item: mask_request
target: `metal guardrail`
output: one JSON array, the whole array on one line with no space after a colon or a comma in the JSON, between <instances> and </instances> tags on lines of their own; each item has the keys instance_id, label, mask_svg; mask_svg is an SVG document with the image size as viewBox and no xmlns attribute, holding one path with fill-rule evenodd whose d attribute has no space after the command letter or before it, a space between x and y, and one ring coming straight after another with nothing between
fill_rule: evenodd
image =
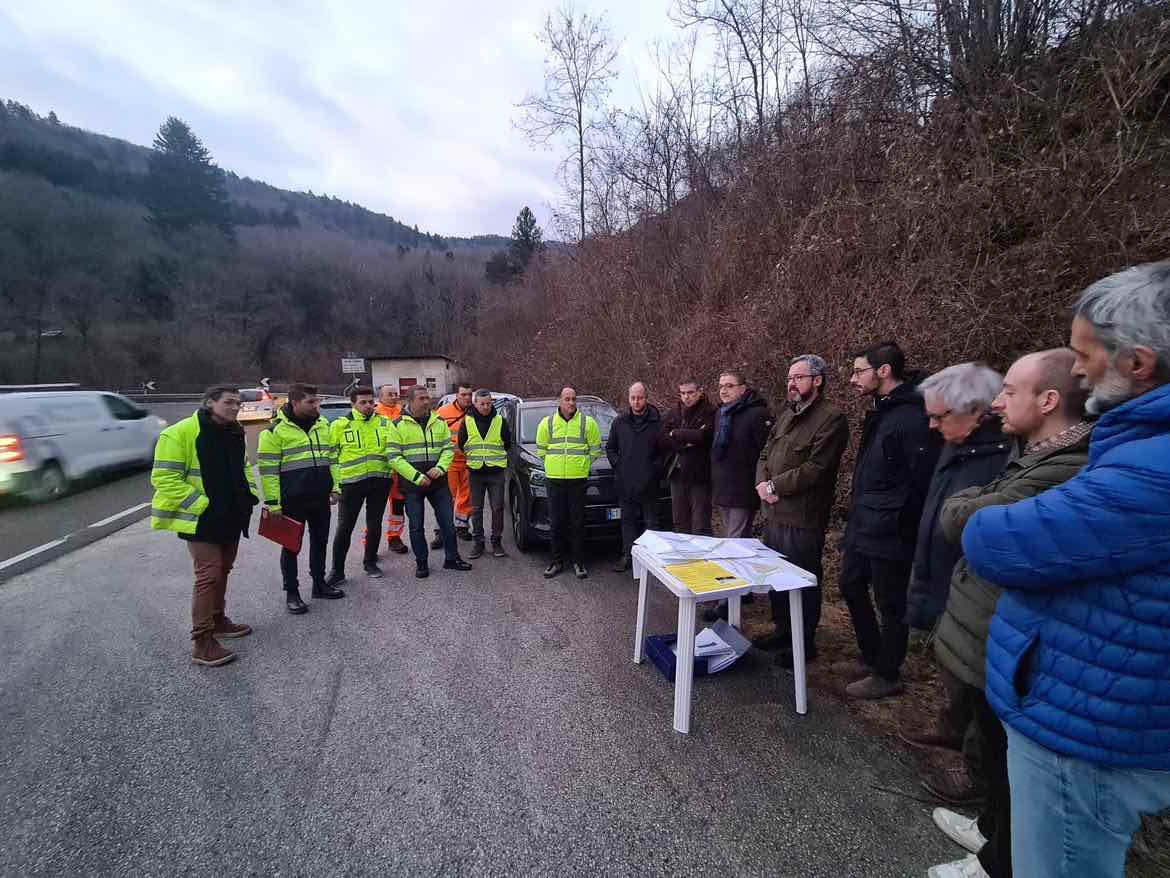
<instances>
[{"instance_id":1,"label":"metal guardrail","mask_svg":"<svg viewBox=\"0 0 1170 878\"><path fill-rule=\"evenodd\" d=\"M202 393L188 394L172 394L158 393L144 394L139 392L115 391L119 394L137 402L155 402L159 403L197 401L202 400Z\"/></svg>"}]
</instances>

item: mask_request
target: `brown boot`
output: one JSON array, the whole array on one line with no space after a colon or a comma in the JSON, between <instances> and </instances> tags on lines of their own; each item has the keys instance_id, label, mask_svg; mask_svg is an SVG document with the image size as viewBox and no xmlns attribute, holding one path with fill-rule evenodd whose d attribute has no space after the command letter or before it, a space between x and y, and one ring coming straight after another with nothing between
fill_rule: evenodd
<instances>
[{"instance_id":1,"label":"brown boot","mask_svg":"<svg viewBox=\"0 0 1170 878\"><path fill-rule=\"evenodd\" d=\"M236 654L223 648L213 636L207 635L194 642L193 646L192 661L197 664L212 667L223 665L232 661L236 658Z\"/></svg>"},{"instance_id":2,"label":"brown boot","mask_svg":"<svg viewBox=\"0 0 1170 878\"><path fill-rule=\"evenodd\" d=\"M961 806L968 806L980 803L985 796L986 786L969 775L964 764L961 763L936 771L921 780L922 785L932 796L946 803Z\"/></svg>"},{"instance_id":3,"label":"brown boot","mask_svg":"<svg viewBox=\"0 0 1170 878\"><path fill-rule=\"evenodd\" d=\"M215 617L213 634L215 637L227 639L243 637L251 634L253 629L248 624L240 624L234 623L225 615Z\"/></svg>"}]
</instances>

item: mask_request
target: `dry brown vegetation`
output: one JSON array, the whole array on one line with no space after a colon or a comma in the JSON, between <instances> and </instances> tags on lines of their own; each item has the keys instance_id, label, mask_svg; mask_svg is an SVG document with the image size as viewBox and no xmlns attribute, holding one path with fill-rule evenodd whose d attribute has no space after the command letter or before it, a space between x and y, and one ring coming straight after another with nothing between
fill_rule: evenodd
<instances>
[{"instance_id":1,"label":"dry brown vegetation","mask_svg":"<svg viewBox=\"0 0 1170 878\"><path fill-rule=\"evenodd\" d=\"M781 399L788 358L807 351L822 354L835 368L828 395L857 415L862 407L845 384L853 353L878 339L897 338L916 366L929 370L971 359L1004 369L1017 354L1064 343L1070 303L1088 283L1123 266L1170 257L1170 8L1165 4L1000 3L1001 21L979 1L911 7L894 0L818 5L794 0L775 6L778 18L765 26L739 19L714 23L735 52L720 57L728 63L756 51L750 72L730 79L704 79L689 68L637 111L618 115L614 135L597 150L590 197L593 232L566 259L535 266L507 298L488 300L465 356L484 369L483 382L522 393L553 393L564 383L620 401L632 379L645 380L659 403L672 404L675 382L693 374L712 388L719 368L742 367L769 399ZM889 734L901 723L925 723L938 696L929 658L910 657L910 695L893 705L854 708ZM766 104L769 69L777 69L774 25L791 45L798 20L813 23L803 37L820 52L821 66ZM1130 874L1168 874L1167 820L1134 846L1147 855ZM847 615L838 603L826 609L824 652L852 654ZM715 132L695 106L721 95L723 127ZM730 1L680 4L693 15L750 8ZM836 558L828 558L827 575L832 594ZM747 623L767 625L759 607ZM833 688L822 673L812 680Z\"/></svg>"}]
</instances>

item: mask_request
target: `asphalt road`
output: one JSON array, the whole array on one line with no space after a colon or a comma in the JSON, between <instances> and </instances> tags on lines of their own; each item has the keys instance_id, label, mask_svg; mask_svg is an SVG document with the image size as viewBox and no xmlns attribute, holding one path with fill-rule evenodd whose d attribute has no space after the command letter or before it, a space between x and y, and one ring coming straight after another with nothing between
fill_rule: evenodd
<instances>
[{"instance_id":1,"label":"asphalt road","mask_svg":"<svg viewBox=\"0 0 1170 878\"><path fill-rule=\"evenodd\" d=\"M76 486L68 496L53 503L37 505L7 498L0 507L0 563L34 548L82 530L119 512L148 501L151 493L148 469L140 469L93 479ZM171 423L189 415L198 405L194 402L148 405L151 411ZM249 426L248 431L249 453L253 455L259 426Z\"/></svg>"},{"instance_id":2,"label":"asphalt road","mask_svg":"<svg viewBox=\"0 0 1170 878\"><path fill-rule=\"evenodd\" d=\"M182 542L139 523L0 585L0 814L0 875L627 875L912 876L960 855L932 826L908 756L891 740L872 737L827 696L812 691L806 717L794 714L791 676L754 654L720 676L697 680L691 736L672 732L672 690L652 666L631 663L636 588L631 580L596 567L590 580L542 580L540 556L482 559L465 575L435 569L428 581L412 578L410 558L386 558L387 579L369 581L351 555L349 594L342 602L312 601L310 614L294 618L283 611L274 545L256 539L244 542L229 591L229 614L254 626L255 635L232 643L242 659L222 669L202 669L189 663L190 564ZM676 610L662 589L653 590L649 631L673 631Z\"/></svg>"}]
</instances>

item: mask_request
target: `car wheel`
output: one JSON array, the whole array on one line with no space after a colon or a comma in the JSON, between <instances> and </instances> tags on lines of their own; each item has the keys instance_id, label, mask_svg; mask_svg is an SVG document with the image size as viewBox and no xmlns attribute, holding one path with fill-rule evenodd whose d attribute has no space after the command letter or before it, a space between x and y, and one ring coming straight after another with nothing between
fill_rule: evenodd
<instances>
[{"instance_id":1,"label":"car wheel","mask_svg":"<svg viewBox=\"0 0 1170 878\"><path fill-rule=\"evenodd\" d=\"M513 538L517 549L523 552L527 552L531 543L529 531L528 511L527 504L522 501L518 488L518 484L514 482L509 487L510 508L513 530Z\"/></svg>"},{"instance_id":2,"label":"car wheel","mask_svg":"<svg viewBox=\"0 0 1170 878\"><path fill-rule=\"evenodd\" d=\"M68 482L58 464L51 462L43 466L39 474L36 485L30 493L31 499L35 502L50 502L64 496L68 490Z\"/></svg>"}]
</instances>

